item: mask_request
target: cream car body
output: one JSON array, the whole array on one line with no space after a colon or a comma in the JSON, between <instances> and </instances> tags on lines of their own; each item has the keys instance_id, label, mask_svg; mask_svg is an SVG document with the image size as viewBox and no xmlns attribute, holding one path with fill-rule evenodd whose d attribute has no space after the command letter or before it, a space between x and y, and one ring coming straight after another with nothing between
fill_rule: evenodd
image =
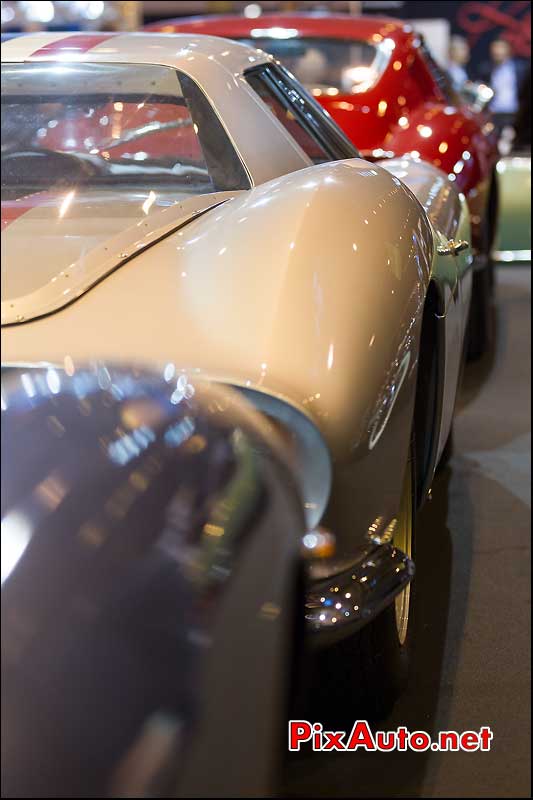
<instances>
[{"instance_id":1,"label":"cream car body","mask_svg":"<svg viewBox=\"0 0 533 800\"><path fill-rule=\"evenodd\" d=\"M331 458L331 485L321 472L322 486L313 483L313 458L298 468L309 474L309 495L304 497L310 528L320 521L336 533L336 553L311 567L316 578L338 576L382 552L387 563L391 529L397 514L417 403L428 412L416 431L424 463L420 465L422 495L427 488L451 427L471 287L470 250L456 251L450 241L470 240L470 226L466 204L443 173L412 158L386 164L386 168L356 158L314 165L246 81L246 69L273 61L265 54L218 38L146 34L106 36L86 51L57 47L65 34L40 34L11 41L3 46L3 62L37 61L165 65L191 76L214 108L249 177L250 189L176 198L174 206L141 208L147 201L116 189L103 199L56 196L12 221L2 238L3 256L2 351L6 362L81 364L91 359L140 363L197 375L240 387L258 407L285 423L287 408L295 411L299 420L319 431ZM417 396L421 338L431 330L433 359L435 399ZM83 237L84 257L73 261L67 247L73 236ZM382 606L383 598L369 599L368 619ZM389 599L405 585L403 577L387 589ZM361 624L360 614L351 614L349 624Z\"/></svg>"}]
</instances>

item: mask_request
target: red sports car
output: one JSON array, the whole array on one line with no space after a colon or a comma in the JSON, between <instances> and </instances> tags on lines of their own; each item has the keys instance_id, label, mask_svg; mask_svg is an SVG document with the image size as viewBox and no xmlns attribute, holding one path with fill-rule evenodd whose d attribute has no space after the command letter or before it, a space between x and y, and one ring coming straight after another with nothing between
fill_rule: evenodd
<instances>
[{"instance_id":1,"label":"red sports car","mask_svg":"<svg viewBox=\"0 0 533 800\"><path fill-rule=\"evenodd\" d=\"M296 14L292 15L266 15L253 19L228 15L169 20L147 26L153 31L202 33L243 40L271 53L282 61L311 92L349 136L365 158L374 159L411 153L434 164L448 174L467 198L471 214L473 243L476 259L470 327L470 355L477 356L484 350L490 330L491 268L489 258L497 215L497 187L495 167L498 159L496 131L488 115L475 109L453 89L446 73L436 64L420 36L410 26L398 21L370 16Z\"/></svg>"}]
</instances>

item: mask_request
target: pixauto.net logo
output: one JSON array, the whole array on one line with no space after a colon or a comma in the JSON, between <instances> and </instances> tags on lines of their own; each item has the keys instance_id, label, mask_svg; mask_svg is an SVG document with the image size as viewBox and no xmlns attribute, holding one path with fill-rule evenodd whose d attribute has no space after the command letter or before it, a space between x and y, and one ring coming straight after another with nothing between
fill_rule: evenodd
<instances>
[{"instance_id":1,"label":"pixauto.net logo","mask_svg":"<svg viewBox=\"0 0 533 800\"><path fill-rule=\"evenodd\" d=\"M350 731L326 731L319 722L312 723L306 720L290 720L288 730L288 750L299 752L303 744L309 746L315 751L326 752L347 752L361 750L372 752L408 751L421 752L429 750L441 752L461 752L490 751L493 734L489 726L483 726L477 731L469 730L461 732L453 731L439 731L433 739L429 733L419 730L412 732L402 726L390 731L372 731L367 720L357 720Z\"/></svg>"}]
</instances>

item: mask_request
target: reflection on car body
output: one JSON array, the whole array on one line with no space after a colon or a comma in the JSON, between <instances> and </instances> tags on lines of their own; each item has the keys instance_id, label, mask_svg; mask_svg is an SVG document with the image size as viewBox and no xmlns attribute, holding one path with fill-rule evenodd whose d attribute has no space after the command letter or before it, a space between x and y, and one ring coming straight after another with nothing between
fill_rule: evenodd
<instances>
[{"instance_id":1,"label":"reflection on car body","mask_svg":"<svg viewBox=\"0 0 533 800\"><path fill-rule=\"evenodd\" d=\"M264 441L279 437L300 497L306 569L300 616L321 657L330 653L334 663L371 659L373 685L366 684L366 700L377 715L400 685L394 670L410 649L410 581L414 575L414 521L450 435L472 285L469 212L465 199L441 171L413 156L376 163L366 162L313 97L273 57L216 37L100 34L90 40L52 35L13 39L3 46L3 127L12 132L22 107L25 122L21 146L8 134L2 176L3 359L12 364L28 364L22 388L42 362L70 376L89 362L145 364L172 386L171 401L179 406L199 380L234 387L251 404L259 424L269 425ZM141 443L120 434L110 443L117 468L144 458ZM363 652L368 629L388 642L388 650ZM362 684L353 676L344 690L349 703ZM180 428L167 433L178 442L185 433ZM38 254L27 246L29 237L40 245ZM24 565L24 554L5 587ZM258 579L252 572L239 571L245 580ZM118 147L102 149L112 138Z\"/></svg>"}]
</instances>

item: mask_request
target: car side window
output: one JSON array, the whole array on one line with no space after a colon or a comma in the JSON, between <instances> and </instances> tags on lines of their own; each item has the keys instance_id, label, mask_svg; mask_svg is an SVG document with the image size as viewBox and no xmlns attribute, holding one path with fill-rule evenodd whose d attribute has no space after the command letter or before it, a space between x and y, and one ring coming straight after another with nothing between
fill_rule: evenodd
<instances>
[{"instance_id":1,"label":"car side window","mask_svg":"<svg viewBox=\"0 0 533 800\"><path fill-rule=\"evenodd\" d=\"M287 71L274 65L264 65L247 71L245 77L249 84L270 109L306 154L315 164L342 159L359 157L359 153L322 108L292 77Z\"/></svg>"},{"instance_id":2,"label":"car side window","mask_svg":"<svg viewBox=\"0 0 533 800\"><path fill-rule=\"evenodd\" d=\"M423 39L421 37L420 51L425 61L427 68L447 101L455 105L459 105L461 101L457 93L454 89L449 75L438 65Z\"/></svg>"}]
</instances>

